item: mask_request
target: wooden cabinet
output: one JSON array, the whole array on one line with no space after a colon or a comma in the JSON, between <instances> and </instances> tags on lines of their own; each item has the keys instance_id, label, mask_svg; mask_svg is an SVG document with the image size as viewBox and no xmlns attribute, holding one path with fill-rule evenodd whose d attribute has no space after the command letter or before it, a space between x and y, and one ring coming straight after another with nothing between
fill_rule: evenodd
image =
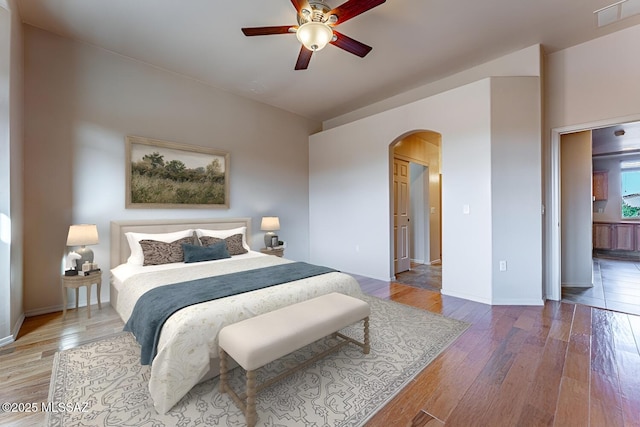
<instances>
[{"instance_id":1,"label":"wooden cabinet","mask_svg":"<svg viewBox=\"0 0 640 427\"><path fill-rule=\"evenodd\" d=\"M635 250L635 228L638 226L631 224L612 224L613 238L613 250L620 250L631 251Z\"/></svg>"},{"instance_id":2,"label":"wooden cabinet","mask_svg":"<svg viewBox=\"0 0 640 427\"><path fill-rule=\"evenodd\" d=\"M608 171L594 171L593 174L592 190L593 192L593 201L606 201L608 198Z\"/></svg>"},{"instance_id":3,"label":"wooden cabinet","mask_svg":"<svg viewBox=\"0 0 640 427\"><path fill-rule=\"evenodd\" d=\"M593 223L593 249L600 249L609 250L613 248L612 241L611 224L607 223Z\"/></svg>"},{"instance_id":4,"label":"wooden cabinet","mask_svg":"<svg viewBox=\"0 0 640 427\"><path fill-rule=\"evenodd\" d=\"M595 222L593 225L593 250L629 251L640 252L640 224L630 223L613 223Z\"/></svg>"}]
</instances>

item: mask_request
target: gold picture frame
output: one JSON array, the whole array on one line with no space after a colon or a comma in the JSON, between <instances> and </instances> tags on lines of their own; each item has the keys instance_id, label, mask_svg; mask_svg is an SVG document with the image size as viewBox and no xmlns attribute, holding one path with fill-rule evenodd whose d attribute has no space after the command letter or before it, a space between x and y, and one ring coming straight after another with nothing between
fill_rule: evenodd
<instances>
[{"instance_id":1,"label":"gold picture frame","mask_svg":"<svg viewBox=\"0 0 640 427\"><path fill-rule=\"evenodd\" d=\"M125 208L229 208L229 153L212 148L190 145L135 136L126 136L125 152L126 191Z\"/></svg>"}]
</instances>

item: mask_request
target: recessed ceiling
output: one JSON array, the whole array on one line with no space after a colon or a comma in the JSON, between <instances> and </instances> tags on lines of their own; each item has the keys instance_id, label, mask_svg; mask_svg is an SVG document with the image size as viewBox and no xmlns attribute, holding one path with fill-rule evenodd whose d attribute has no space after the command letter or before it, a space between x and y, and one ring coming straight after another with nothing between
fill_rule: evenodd
<instances>
[{"instance_id":1,"label":"recessed ceiling","mask_svg":"<svg viewBox=\"0 0 640 427\"><path fill-rule=\"evenodd\" d=\"M332 46L314 54L307 70L295 72L294 68L300 45L294 34L252 37L245 37L240 29L244 27L297 24L296 12L290 0L265 0L250 2L231 0L19 0L18 5L23 22L59 35L100 47L198 80L209 85L320 121L329 119L529 46L541 43L547 52L553 52L640 23L640 16L633 16L599 28L593 12L610 4L612 0L548 0L526 1L502 0L391 0L341 25L339 31L374 48L364 59ZM344 1L327 0L328 6L335 7Z\"/></svg>"}]
</instances>

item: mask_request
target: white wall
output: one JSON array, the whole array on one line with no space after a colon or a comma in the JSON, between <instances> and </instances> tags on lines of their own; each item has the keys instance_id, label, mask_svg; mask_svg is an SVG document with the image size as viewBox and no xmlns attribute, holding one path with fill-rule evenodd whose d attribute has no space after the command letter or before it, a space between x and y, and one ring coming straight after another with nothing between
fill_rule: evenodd
<instances>
[{"instance_id":1,"label":"white wall","mask_svg":"<svg viewBox=\"0 0 640 427\"><path fill-rule=\"evenodd\" d=\"M308 135L319 129L320 124L283 111L218 90L195 81L101 49L68 40L29 26L25 26L25 242L25 309L29 315L61 309L59 277L68 228L71 223L97 223L101 242L93 248L96 260L103 270L103 283L108 283L110 221L128 219L230 217L248 216L253 218L252 248L257 250L262 246L263 234L259 229L261 215L280 216L280 238L287 241L287 257L298 260L308 260ZM228 210L206 209L188 209L160 210L124 208L125 166L124 140L126 135L136 135L170 141L216 148L230 152L230 206ZM108 286L103 286L103 301L108 300Z\"/></svg>"},{"instance_id":2,"label":"white wall","mask_svg":"<svg viewBox=\"0 0 640 427\"><path fill-rule=\"evenodd\" d=\"M561 266L563 286L584 287L592 287L592 143L590 131L585 131L563 135L560 143L561 171L561 250L562 262Z\"/></svg>"},{"instance_id":3,"label":"white wall","mask_svg":"<svg viewBox=\"0 0 640 427\"><path fill-rule=\"evenodd\" d=\"M22 73L23 54L22 43L22 27L15 0L9 0L0 4L0 60L3 78L0 99L1 116L0 161L0 345L13 341L17 335L24 318L23 301L23 271L22 252L23 248L22 227L22 138L23 96Z\"/></svg>"},{"instance_id":4,"label":"white wall","mask_svg":"<svg viewBox=\"0 0 640 427\"><path fill-rule=\"evenodd\" d=\"M559 184L551 178L558 173L557 164L553 162L554 151L559 149L559 133L572 132L628 121L640 120L640 86L638 78L640 74L640 55L637 55L640 36L640 24L546 56L545 61L545 87L544 91L546 124L544 163L545 188L547 212L545 226L546 279L548 294L560 298L561 274L552 265L560 263L559 256L559 234L555 222L559 218L560 202L555 197Z\"/></svg>"},{"instance_id":5,"label":"white wall","mask_svg":"<svg viewBox=\"0 0 640 427\"><path fill-rule=\"evenodd\" d=\"M491 187L493 240L492 244L493 258L493 304L523 304L542 303L542 187L542 155L540 79L536 77L502 77L492 79L491 108ZM499 271L500 260L506 261L507 271Z\"/></svg>"},{"instance_id":6,"label":"white wall","mask_svg":"<svg viewBox=\"0 0 640 427\"><path fill-rule=\"evenodd\" d=\"M389 145L409 132L426 129L442 133L443 215L443 293L488 303L509 299L528 300L529 304L541 304L541 265L519 259L525 255L513 254L513 276L520 278L532 274L537 283L533 290L527 289L520 295L505 294L505 298L493 294L493 241L502 242L519 237L492 223L492 79L486 79L310 136L310 260L315 263L330 265L345 271L385 280L391 277L391 256L393 252L391 234ZM523 173L525 182L538 180L537 219L531 224L527 215L520 226L540 230L540 157L527 158L531 163ZM514 152L518 156L540 149L540 138L532 144L531 134L527 134L522 147ZM541 232L527 243L541 256ZM523 189L518 186L517 193L502 195L522 200ZM521 119L526 116L522 105L516 105L517 117ZM531 101L527 101L525 110L530 112ZM537 126L539 136L540 122L538 112ZM469 206L469 214L464 213L464 206ZM522 160L513 159L517 166ZM497 185L493 191L502 191ZM526 130L533 129L529 122ZM532 300L528 296L537 294Z\"/></svg>"},{"instance_id":7,"label":"white wall","mask_svg":"<svg viewBox=\"0 0 640 427\"><path fill-rule=\"evenodd\" d=\"M640 71L640 55L636 54L639 50L640 24L546 56L546 87L545 92L547 125L551 129L574 125L591 123L613 118L622 118L632 114L640 114L640 84L638 78Z\"/></svg>"},{"instance_id":8,"label":"white wall","mask_svg":"<svg viewBox=\"0 0 640 427\"><path fill-rule=\"evenodd\" d=\"M496 76L540 76L540 64L541 46L537 44L465 70L424 85L340 116L328 120L322 123L325 130L335 127L400 106L489 77Z\"/></svg>"},{"instance_id":9,"label":"white wall","mask_svg":"<svg viewBox=\"0 0 640 427\"><path fill-rule=\"evenodd\" d=\"M0 273L0 339L6 339L10 334L10 305L11 247L10 235L11 205L11 162L11 143L9 135L10 81L9 77L10 65L10 45L11 17L10 11L0 5Z\"/></svg>"}]
</instances>

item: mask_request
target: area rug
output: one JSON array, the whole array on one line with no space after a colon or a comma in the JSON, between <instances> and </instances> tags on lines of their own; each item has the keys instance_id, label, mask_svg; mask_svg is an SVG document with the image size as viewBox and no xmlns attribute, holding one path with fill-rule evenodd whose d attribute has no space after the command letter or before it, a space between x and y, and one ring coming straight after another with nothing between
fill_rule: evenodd
<instances>
[{"instance_id":1,"label":"area rug","mask_svg":"<svg viewBox=\"0 0 640 427\"><path fill-rule=\"evenodd\" d=\"M468 327L467 323L401 304L369 296L364 297L371 306L370 328L371 338L371 352L365 356L359 347L350 344L310 366L259 392L257 398L258 426L361 426L392 398ZM122 333L105 339L60 352L55 355L49 397L52 407L58 409L47 413L47 426L245 426L244 416L229 396L218 392L218 377L195 386L168 414L157 414L148 392L149 366L139 365L140 349L132 334ZM331 345L332 337L315 343L260 369L257 376L260 383ZM235 390L244 390L244 372L237 367L231 373L231 383ZM362 340L362 325L358 324L341 331L352 337Z\"/></svg>"}]
</instances>

